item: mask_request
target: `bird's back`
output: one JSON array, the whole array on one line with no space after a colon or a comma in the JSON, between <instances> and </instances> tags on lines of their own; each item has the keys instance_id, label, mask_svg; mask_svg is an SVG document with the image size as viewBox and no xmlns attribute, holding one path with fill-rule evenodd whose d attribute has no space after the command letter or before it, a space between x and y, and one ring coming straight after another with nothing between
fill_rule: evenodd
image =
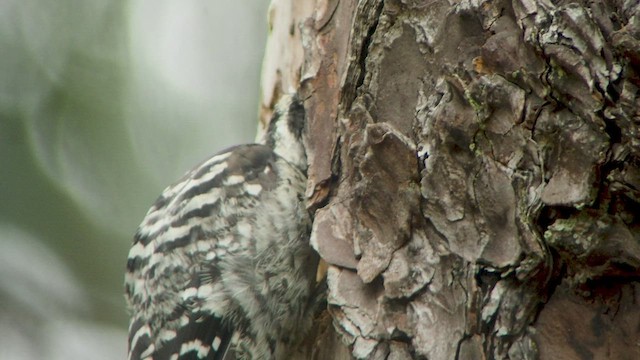
<instances>
[{"instance_id":1,"label":"bird's back","mask_svg":"<svg viewBox=\"0 0 640 360\"><path fill-rule=\"evenodd\" d=\"M305 319L313 285L317 257L308 244L310 220L304 205L305 176L299 168L289 163L265 145L252 144L233 147L214 156L189 172L175 184L166 189L147 213L136 234L129 254L125 283L127 299L132 313L129 338L130 359L221 359L228 347L240 358L274 358L288 346L298 341L295 334L302 334L309 323Z\"/></svg>"}]
</instances>

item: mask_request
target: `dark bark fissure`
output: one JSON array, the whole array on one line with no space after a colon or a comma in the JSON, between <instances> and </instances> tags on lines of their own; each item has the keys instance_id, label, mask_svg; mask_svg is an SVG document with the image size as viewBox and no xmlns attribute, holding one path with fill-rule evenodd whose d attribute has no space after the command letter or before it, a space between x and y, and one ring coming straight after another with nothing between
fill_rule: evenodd
<instances>
[{"instance_id":1,"label":"dark bark fissure","mask_svg":"<svg viewBox=\"0 0 640 360\"><path fill-rule=\"evenodd\" d=\"M378 27L379 22L379 18L382 12L384 2L380 1L376 6L373 17L373 24L369 27L367 31L364 39L361 46L359 60L358 58L359 70L360 72L357 80L355 84L356 94L359 91L364 82L366 71L366 62L368 55L369 51L369 47L372 43L372 39Z\"/></svg>"}]
</instances>

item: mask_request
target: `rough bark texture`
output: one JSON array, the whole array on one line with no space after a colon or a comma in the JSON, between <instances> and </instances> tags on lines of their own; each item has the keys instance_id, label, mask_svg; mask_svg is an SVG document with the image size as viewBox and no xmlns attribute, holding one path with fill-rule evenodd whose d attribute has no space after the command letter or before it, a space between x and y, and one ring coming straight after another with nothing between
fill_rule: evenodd
<instances>
[{"instance_id":1,"label":"rough bark texture","mask_svg":"<svg viewBox=\"0 0 640 360\"><path fill-rule=\"evenodd\" d=\"M270 15L272 30L265 66L263 109L267 109L279 92L300 87L308 113L309 207L315 214L312 243L328 264L328 309L332 320L320 319L306 356L324 359L640 359L640 93L640 6L636 0L587 1L515 0L478 1L342 0L275 0Z\"/></svg>"}]
</instances>

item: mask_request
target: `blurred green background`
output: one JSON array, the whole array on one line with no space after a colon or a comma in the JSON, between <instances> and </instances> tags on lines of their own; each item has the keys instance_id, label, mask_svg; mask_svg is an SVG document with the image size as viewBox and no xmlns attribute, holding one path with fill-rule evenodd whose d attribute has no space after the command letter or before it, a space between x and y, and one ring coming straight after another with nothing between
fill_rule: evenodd
<instances>
[{"instance_id":1,"label":"blurred green background","mask_svg":"<svg viewBox=\"0 0 640 360\"><path fill-rule=\"evenodd\" d=\"M159 193L188 169L227 145L252 141L257 125L259 74L267 32L266 17L268 1L176 0L1 0L0 5L0 359L125 359L127 318L122 285L127 253L136 227Z\"/></svg>"}]
</instances>

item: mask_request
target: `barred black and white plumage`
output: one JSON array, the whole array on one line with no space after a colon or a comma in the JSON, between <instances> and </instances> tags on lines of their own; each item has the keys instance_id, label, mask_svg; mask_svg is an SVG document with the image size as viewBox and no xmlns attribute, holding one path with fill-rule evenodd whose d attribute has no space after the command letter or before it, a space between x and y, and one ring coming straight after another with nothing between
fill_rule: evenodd
<instances>
[{"instance_id":1,"label":"barred black and white plumage","mask_svg":"<svg viewBox=\"0 0 640 360\"><path fill-rule=\"evenodd\" d=\"M317 256L309 246L310 219L304 204L306 160L302 139L304 123L304 108L296 96L285 96L278 104L262 144L239 145L221 152L190 171L179 181L165 190L149 211L138 229L129 255L125 280L126 296L132 315L129 332L129 359L180 359L285 359L309 326Z\"/></svg>"}]
</instances>

